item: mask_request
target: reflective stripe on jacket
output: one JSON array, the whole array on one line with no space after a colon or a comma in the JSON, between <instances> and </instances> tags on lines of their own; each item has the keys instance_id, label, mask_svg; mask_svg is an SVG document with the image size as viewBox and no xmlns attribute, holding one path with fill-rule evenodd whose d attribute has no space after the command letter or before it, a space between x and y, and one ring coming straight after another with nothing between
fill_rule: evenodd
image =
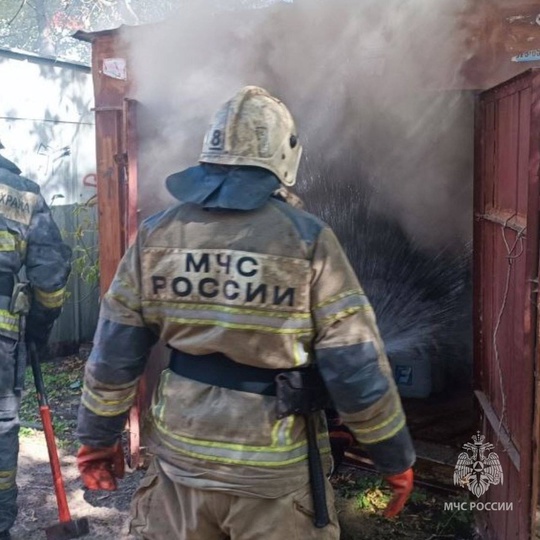
<instances>
[{"instance_id":1,"label":"reflective stripe on jacket","mask_svg":"<svg viewBox=\"0 0 540 540\"><path fill-rule=\"evenodd\" d=\"M171 347L196 356L219 351L237 362L262 368L285 369L317 362L337 407L360 443L377 448L380 443L394 445L395 461L387 463L388 452L382 447L381 470L405 470L414 460L402 407L380 339L372 309L333 232L315 217L272 198L265 206L254 211L209 211L190 204L179 205L148 219L141 226L136 243L127 251L101 307L100 319L86 373L78 431L81 442L95 446L112 444L118 437L151 348L159 337ZM184 378L165 369L155 393L151 409L151 439L155 453L180 468L187 459L229 465L279 469L285 478L289 467L306 466L306 435L303 420L294 417L278 420L275 414L275 398L215 387ZM326 424L322 416L319 424L321 451L328 452ZM371 455L377 463L377 451Z\"/></svg>"},{"instance_id":2,"label":"reflective stripe on jacket","mask_svg":"<svg viewBox=\"0 0 540 540\"><path fill-rule=\"evenodd\" d=\"M20 170L11 162L0 155L0 273L18 274L23 266L33 291L33 300L27 324L27 333L37 338L47 335L51 325L57 317L63 304L65 288L71 267L71 250L63 241L49 209L42 196L38 185L20 175ZM19 330L19 318L7 310L8 302L0 302L0 333L17 339Z\"/></svg>"}]
</instances>

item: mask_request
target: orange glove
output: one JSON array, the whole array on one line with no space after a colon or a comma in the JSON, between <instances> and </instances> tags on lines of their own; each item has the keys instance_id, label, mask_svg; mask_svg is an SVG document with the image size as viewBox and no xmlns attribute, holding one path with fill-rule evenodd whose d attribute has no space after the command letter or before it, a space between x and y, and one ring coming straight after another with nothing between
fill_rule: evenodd
<instances>
[{"instance_id":1,"label":"orange glove","mask_svg":"<svg viewBox=\"0 0 540 540\"><path fill-rule=\"evenodd\" d=\"M116 478L123 478L125 470L124 455L121 444L117 442L114 446L105 448L95 448L90 446L84 445L79 449L77 456L77 465L83 482L86 487L91 490L102 490L113 491L117 489L117 485Z\"/></svg>"},{"instance_id":2,"label":"orange glove","mask_svg":"<svg viewBox=\"0 0 540 540\"><path fill-rule=\"evenodd\" d=\"M405 472L391 476L385 477L386 482L389 484L393 491L393 496L384 511L384 516L388 518L394 517L400 513L403 508L413 489L414 474L412 468L408 468Z\"/></svg>"}]
</instances>

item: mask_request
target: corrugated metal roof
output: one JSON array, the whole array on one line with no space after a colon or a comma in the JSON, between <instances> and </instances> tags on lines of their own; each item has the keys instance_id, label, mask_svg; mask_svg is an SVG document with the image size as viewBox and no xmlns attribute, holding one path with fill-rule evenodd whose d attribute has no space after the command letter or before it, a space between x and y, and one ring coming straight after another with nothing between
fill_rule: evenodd
<instances>
[{"instance_id":1,"label":"corrugated metal roof","mask_svg":"<svg viewBox=\"0 0 540 540\"><path fill-rule=\"evenodd\" d=\"M135 25L122 25L118 27L114 28L101 30L97 31L90 31L80 30L76 32L72 35L73 38L82 41L90 43L101 37L109 36L113 36L125 31L129 32L136 31L141 26L146 29L153 26L159 26L159 23L151 23L153 24Z\"/></svg>"},{"instance_id":2,"label":"corrugated metal roof","mask_svg":"<svg viewBox=\"0 0 540 540\"><path fill-rule=\"evenodd\" d=\"M42 64L51 65L49 66L69 68L83 71L89 73L91 69L89 65L77 62L60 59L55 57L43 56L23 50L0 47L0 56Z\"/></svg>"}]
</instances>

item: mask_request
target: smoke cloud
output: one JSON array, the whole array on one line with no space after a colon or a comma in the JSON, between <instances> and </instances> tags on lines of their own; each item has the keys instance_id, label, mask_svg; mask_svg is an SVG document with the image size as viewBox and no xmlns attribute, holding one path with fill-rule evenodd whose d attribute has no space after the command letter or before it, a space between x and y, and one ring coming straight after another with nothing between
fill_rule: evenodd
<instances>
[{"instance_id":1,"label":"smoke cloud","mask_svg":"<svg viewBox=\"0 0 540 540\"><path fill-rule=\"evenodd\" d=\"M162 187L166 175L196 163L205 130L216 108L246 84L261 85L283 100L295 116L305 151L297 188L311 209L324 216L333 226L351 228L368 213L396 220L414 244L426 249L443 246L461 250L470 239L472 196L472 97L460 90L459 69L466 56L462 50L459 19L465 0L438 0L435 8L432 0L297 0L259 9L245 9L245 0L226 1L227 11L217 2L201 0L185 2L166 23L125 33L131 50L130 67L136 82L136 96L143 106L140 188L144 216L172 202Z\"/></svg>"},{"instance_id":2,"label":"smoke cloud","mask_svg":"<svg viewBox=\"0 0 540 540\"><path fill-rule=\"evenodd\" d=\"M460 68L471 56L464 48L461 15L469 0L436 0L401 0L295 0L291 3L256 2L259 9L246 9L246 0L210 1L183 1L181 9L164 24L139 28L125 33L131 53L129 68L136 84L136 98L141 102L140 201L143 217L175 202L165 191L164 182L166 175L197 163L204 134L215 110L244 85L261 85L285 102L296 119L304 150L297 189L309 209L329 223L337 233L375 309L390 358L446 358L446 369L463 388L470 380L470 280L468 262L472 223L473 99L470 92L461 91Z\"/></svg>"}]
</instances>

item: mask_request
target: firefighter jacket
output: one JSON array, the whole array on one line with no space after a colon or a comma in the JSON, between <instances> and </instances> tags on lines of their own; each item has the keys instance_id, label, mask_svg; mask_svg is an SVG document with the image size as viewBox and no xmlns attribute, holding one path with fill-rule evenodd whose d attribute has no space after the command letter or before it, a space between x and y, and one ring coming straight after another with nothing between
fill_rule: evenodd
<instances>
[{"instance_id":1,"label":"firefighter jacket","mask_svg":"<svg viewBox=\"0 0 540 540\"><path fill-rule=\"evenodd\" d=\"M99 323L86 371L77 433L83 445L110 446L119 438L153 343L159 338L174 350L197 356L220 353L238 364L271 369L288 369L316 362L340 414L383 473L402 472L413 464L414 454L400 402L371 307L335 235L329 227L310 214L272 197L262 207L249 211L206 209L191 203L178 205L151 217L141 224L135 243L128 249L102 302ZM307 481L307 450L305 422L298 416L276 417L274 396L239 391L183 377L166 368L155 391L149 415L149 449L176 470L178 480L200 488L223 489L223 485L249 495L279 496ZM330 452L324 413L319 417L319 444L322 455Z\"/></svg>"},{"instance_id":2,"label":"firefighter jacket","mask_svg":"<svg viewBox=\"0 0 540 540\"><path fill-rule=\"evenodd\" d=\"M26 324L26 335L40 345L47 341L53 323L60 313L63 304L65 288L71 267L71 250L62 240L59 230L43 197L37 184L21 175L18 167L0 155L0 334L19 340L20 320L18 314L11 313L9 306L14 277L25 267L26 278L32 287L32 300Z\"/></svg>"}]
</instances>

